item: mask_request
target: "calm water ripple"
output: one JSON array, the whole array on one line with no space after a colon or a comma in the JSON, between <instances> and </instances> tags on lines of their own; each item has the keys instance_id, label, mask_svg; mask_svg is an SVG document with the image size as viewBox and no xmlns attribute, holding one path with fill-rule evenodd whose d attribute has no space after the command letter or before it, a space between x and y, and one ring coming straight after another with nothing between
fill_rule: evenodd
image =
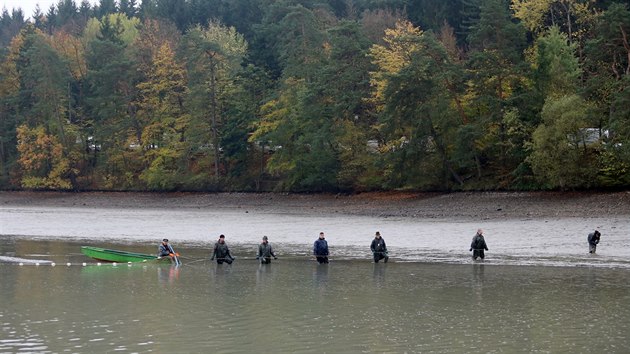
<instances>
[{"instance_id":1,"label":"calm water ripple","mask_svg":"<svg viewBox=\"0 0 630 354\"><path fill-rule=\"evenodd\" d=\"M67 350L85 353L115 351L120 352L253 352L265 347L277 352L319 353L324 352L573 352L621 352L630 346L630 272L624 270L585 268L492 266L481 264L460 265L413 263L372 264L362 261L342 261L324 265L302 260L277 261L273 264L262 266L250 261L236 261L232 266L211 264L203 267L137 266L128 267L98 266L77 266L65 267L0 265L2 300L2 351L59 352Z\"/></svg>"}]
</instances>

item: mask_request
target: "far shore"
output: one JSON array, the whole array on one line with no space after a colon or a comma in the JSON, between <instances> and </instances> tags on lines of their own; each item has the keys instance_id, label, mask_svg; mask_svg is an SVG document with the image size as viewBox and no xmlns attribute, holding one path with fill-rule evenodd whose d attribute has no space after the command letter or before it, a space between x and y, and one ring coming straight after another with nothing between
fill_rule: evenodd
<instances>
[{"instance_id":1,"label":"far shore","mask_svg":"<svg viewBox=\"0 0 630 354\"><path fill-rule=\"evenodd\" d=\"M630 191L604 193L600 192L464 192L450 193L374 192L349 195L318 194L254 193L206 193L82 192L0 191L0 207L40 206L44 207L146 209L154 208L173 209L185 208L206 209L236 209L263 211L273 213L310 213L319 215L340 214L381 217L405 217L437 219L451 218L484 220L489 219L576 217L590 218L605 216L630 216Z\"/></svg>"}]
</instances>

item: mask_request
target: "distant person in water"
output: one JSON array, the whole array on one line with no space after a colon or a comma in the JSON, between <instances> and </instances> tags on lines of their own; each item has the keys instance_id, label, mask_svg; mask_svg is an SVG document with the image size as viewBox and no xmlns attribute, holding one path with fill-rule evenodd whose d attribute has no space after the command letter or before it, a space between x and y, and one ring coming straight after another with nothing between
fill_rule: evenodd
<instances>
[{"instance_id":1,"label":"distant person in water","mask_svg":"<svg viewBox=\"0 0 630 354\"><path fill-rule=\"evenodd\" d=\"M263 236L262 241L259 246L258 248L258 252L256 258L258 260L260 260L261 264L270 264L271 262L271 257L272 257L277 260L277 257L268 241L268 237L267 236Z\"/></svg>"},{"instance_id":2,"label":"distant person in water","mask_svg":"<svg viewBox=\"0 0 630 354\"><path fill-rule=\"evenodd\" d=\"M320 232L319 237L314 243L313 253L317 260L320 264L324 264L329 263L328 257L329 253L327 242L325 238L324 232Z\"/></svg>"},{"instance_id":3,"label":"distant person in water","mask_svg":"<svg viewBox=\"0 0 630 354\"><path fill-rule=\"evenodd\" d=\"M600 239L601 233L597 230L596 229L593 233L589 233L587 239L587 240L589 244L589 253L591 254L595 254L597 245L600 241Z\"/></svg>"},{"instance_id":4,"label":"distant person in water","mask_svg":"<svg viewBox=\"0 0 630 354\"><path fill-rule=\"evenodd\" d=\"M178 254L174 251L173 247L169 244L169 240L165 238L166 239L163 239L158 249L158 254L157 258L160 259L163 257L170 257L171 261L175 262L175 263L179 264L179 260L177 258Z\"/></svg>"},{"instance_id":5,"label":"distant person in water","mask_svg":"<svg viewBox=\"0 0 630 354\"><path fill-rule=\"evenodd\" d=\"M372 242L370 248L373 254L374 263L378 263L383 258L385 263L389 260L386 244L384 240L381 236L379 231L375 232L375 237Z\"/></svg>"},{"instance_id":6,"label":"distant person in water","mask_svg":"<svg viewBox=\"0 0 630 354\"><path fill-rule=\"evenodd\" d=\"M229 249L225 241L225 235L221 234L218 241L215 243L213 252L211 258L212 261L216 258L218 264L222 264L225 262L231 264L235 259L230 253Z\"/></svg>"},{"instance_id":7,"label":"distant person in water","mask_svg":"<svg viewBox=\"0 0 630 354\"><path fill-rule=\"evenodd\" d=\"M487 245L483 236L483 230L478 228L476 235L473 237L472 242L470 247L470 251L474 251L472 256L473 260L477 260L479 257L482 261L485 257L484 250L488 251Z\"/></svg>"}]
</instances>

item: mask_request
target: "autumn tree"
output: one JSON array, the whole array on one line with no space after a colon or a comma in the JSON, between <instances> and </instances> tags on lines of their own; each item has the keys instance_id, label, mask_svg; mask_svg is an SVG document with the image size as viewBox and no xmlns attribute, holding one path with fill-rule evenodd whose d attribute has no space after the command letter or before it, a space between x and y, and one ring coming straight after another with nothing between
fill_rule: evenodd
<instances>
[{"instance_id":1,"label":"autumn tree","mask_svg":"<svg viewBox=\"0 0 630 354\"><path fill-rule=\"evenodd\" d=\"M186 78L184 68L175 61L175 54L168 44L163 44L155 54L152 65L146 75L147 79L137 85L139 92L138 110L137 114L143 128L140 146L145 153L145 158L148 166L140 177L150 189L165 190L170 190L179 186L187 172L187 165L189 146L184 137L189 124L189 116L184 107L184 101L186 94Z\"/></svg>"},{"instance_id":2,"label":"autumn tree","mask_svg":"<svg viewBox=\"0 0 630 354\"><path fill-rule=\"evenodd\" d=\"M70 173L76 173L76 171L72 171L69 159L65 157L63 145L57 137L46 133L46 130L42 125L35 128L28 128L25 124L17 128L17 147L19 154L18 162L21 167L21 187L29 189L70 189L73 187L69 177Z\"/></svg>"},{"instance_id":3,"label":"autumn tree","mask_svg":"<svg viewBox=\"0 0 630 354\"><path fill-rule=\"evenodd\" d=\"M394 28L385 30L384 45L373 45L369 52L372 62L380 69L370 73L371 78L372 94L370 99L378 110L382 110L385 103L383 95L387 85L387 80L388 76L396 74L411 62L413 54L419 47L417 40L422 34L422 31L407 21L400 21L396 23Z\"/></svg>"},{"instance_id":4,"label":"autumn tree","mask_svg":"<svg viewBox=\"0 0 630 354\"><path fill-rule=\"evenodd\" d=\"M69 164L68 168L61 168L65 171L69 169L68 175L63 178L70 178L74 187L76 175L70 173L74 173L77 160L75 141L76 137L76 128L69 120L70 93L68 88L71 77L62 57L51 45L47 37L40 32L35 31L26 31L22 47L16 60L16 67L20 84L17 102L28 102L28 105L23 105L16 107L17 119L26 129L33 128L43 128L46 136L59 144L59 158L65 163ZM21 158L28 158L23 151Z\"/></svg>"},{"instance_id":5,"label":"autumn tree","mask_svg":"<svg viewBox=\"0 0 630 354\"><path fill-rule=\"evenodd\" d=\"M424 33L409 23L398 23L394 29L386 31L385 46L374 45L369 53L379 70L372 74L374 93L372 98L381 111L378 126L383 139L382 149L384 161L383 170L388 181L387 188L400 187L445 187L453 184L462 186L463 181L452 159L452 147L449 143L454 132L461 123L454 102L454 96L450 95L448 87L455 77L448 52L432 33Z\"/></svg>"},{"instance_id":6,"label":"autumn tree","mask_svg":"<svg viewBox=\"0 0 630 354\"><path fill-rule=\"evenodd\" d=\"M554 26L560 28L566 32L569 42L573 42L575 38L581 38L584 34L583 29L587 27L594 17L592 6L593 1L581 0L511 0L511 7L515 17L521 20L527 29L537 34L545 32L550 27Z\"/></svg>"},{"instance_id":7,"label":"autumn tree","mask_svg":"<svg viewBox=\"0 0 630 354\"><path fill-rule=\"evenodd\" d=\"M2 186L9 186L9 181L10 167L13 166L17 158L17 149L16 130L18 122L16 122L16 114L19 109L14 103L19 98L20 81L17 63L22 45L24 40L24 36L15 36L11 42L11 44L7 49L7 54L0 62L0 180Z\"/></svg>"}]
</instances>

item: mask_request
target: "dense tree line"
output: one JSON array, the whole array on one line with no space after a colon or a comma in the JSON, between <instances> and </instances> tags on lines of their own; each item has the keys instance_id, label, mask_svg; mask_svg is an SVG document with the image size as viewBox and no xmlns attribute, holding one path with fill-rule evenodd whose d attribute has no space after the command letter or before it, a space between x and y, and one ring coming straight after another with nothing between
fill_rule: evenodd
<instances>
[{"instance_id":1,"label":"dense tree line","mask_svg":"<svg viewBox=\"0 0 630 354\"><path fill-rule=\"evenodd\" d=\"M407 189L422 190L624 188L630 185L630 10L626 1L540 0L102 0L94 7L87 1L61 0L55 5L27 16L19 9L4 10L0 19L0 188L139 190L218 190L351 191Z\"/></svg>"}]
</instances>

